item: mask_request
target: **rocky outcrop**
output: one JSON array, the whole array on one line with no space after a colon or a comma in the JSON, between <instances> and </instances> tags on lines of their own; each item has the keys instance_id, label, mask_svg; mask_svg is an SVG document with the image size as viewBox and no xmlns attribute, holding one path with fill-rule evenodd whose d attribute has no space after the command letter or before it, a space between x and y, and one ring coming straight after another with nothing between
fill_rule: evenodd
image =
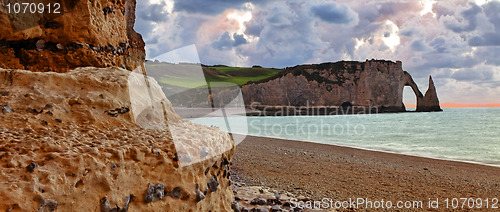
<instances>
[{"instance_id":1,"label":"rocky outcrop","mask_svg":"<svg viewBox=\"0 0 500 212\"><path fill-rule=\"evenodd\" d=\"M402 99L404 86L411 86L417 98L417 105L427 104L425 108L432 109L436 102L424 101L424 97L409 73L404 71L400 61L395 62L375 60L364 62L343 61L334 63L327 63L315 65L303 65L287 68L276 76L257 82L250 82L243 86L242 89L246 104L253 107L257 102L261 107L270 106L279 106L312 107L349 105L361 107L376 107L383 112L394 112L405 111Z\"/></svg>"},{"instance_id":2,"label":"rocky outcrop","mask_svg":"<svg viewBox=\"0 0 500 212\"><path fill-rule=\"evenodd\" d=\"M424 112L438 111L442 111L441 107L440 109L439 101L434 83L432 79L432 75L429 78L429 87L420 103L421 104L417 104L417 111Z\"/></svg>"},{"instance_id":3,"label":"rocky outcrop","mask_svg":"<svg viewBox=\"0 0 500 212\"><path fill-rule=\"evenodd\" d=\"M157 82L151 78L119 68L79 68L65 73L39 72L0 69L0 211L128 211L230 211L233 198L229 177L232 156L234 151L234 144L228 134L216 128L203 126L180 119L173 110Z\"/></svg>"},{"instance_id":4,"label":"rocky outcrop","mask_svg":"<svg viewBox=\"0 0 500 212\"><path fill-rule=\"evenodd\" d=\"M9 13L5 4L23 3L23 1L0 1L0 211L98 211L102 212L155 211L230 211L233 198L229 173L235 145L230 135L217 128L199 125L183 120L177 115L157 82L144 74L144 41L134 30L136 0L46 1L33 1L45 5L45 13ZM56 2L61 6L58 14L53 13ZM48 4L52 7L52 13L47 11Z\"/></svg>"},{"instance_id":5,"label":"rocky outcrop","mask_svg":"<svg viewBox=\"0 0 500 212\"><path fill-rule=\"evenodd\" d=\"M0 59L0 68L12 68L36 71L45 71L64 72L79 67L91 66L96 67L108 67L115 66L133 70L144 63L145 56L144 43L140 35L134 31L135 13L136 0L119 0L115 1L101 0L91 1L43 1L46 8L44 13L15 13L7 10L6 1L0 1ZM54 13L56 3L61 4L60 13ZM53 7L50 14L48 10L47 4ZM25 1L8 1L13 3L21 3Z\"/></svg>"}]
</instances>

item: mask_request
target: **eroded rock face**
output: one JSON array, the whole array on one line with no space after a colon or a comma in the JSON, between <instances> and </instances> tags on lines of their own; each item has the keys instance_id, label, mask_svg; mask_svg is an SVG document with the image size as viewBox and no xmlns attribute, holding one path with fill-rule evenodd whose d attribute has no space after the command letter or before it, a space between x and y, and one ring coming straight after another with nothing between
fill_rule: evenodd
<instances>
[{"instance_id":1,"label":"eroded rock face","mask_svg":"<svg viewBox=\"0 0 500 212\"><path fill-rule=\"evenodd\" d=\"M0 68L9 68L24 69L34 71L46 71L65 72L71 69L88 66L99 67L108 67L115 66L133 70L142 65L145 58L144 43L140 35L134 31L135 13L136 0L119 0L115 1L101 0L88 1L84 0L72 1L34 1L46 4L59 2L61 5L60 14L52 14L47 11L43 13L13 14L8 11L4 1L0 1L0 41ZM15 0L9 2L16 3L25 1Z\"/></svg>"},{"instance_id":2,"label":"eroded rock face","mask_svg":"<svg viewBox=\"0 0 500 212\"><path fill-rule=\"evenodd\" d=\"M272 78L257 82L250 82L242 87L243 94L247 105L255 103L265 106L340 106L346 103L352 104L354 106L379 107L382 111L405 111L402 99L404 86L411 86L415 93L418 102L423 101L423 96L409 73L403 71L401 61L396 62L375 60L367 61L365 62L348 62L344 61L340 62L314 65L303 65L285 69L284 71Z\"/></svg>"},{"instance_id":3,"label":"eroded rock face","mask_svg":"<svg viewBox=\"0 0 500 212\"><path fill-rule=\"evenodd\" d=\"M136 123L144 121L142 116L149 117L156 114L146 109L139 111L134 108L134 82L146 78L135 78L130 71L118 68L79 68L66 73L40 72L0 69L0 106L13 109L8 113L0 113L0 211L128 211L226 211L230 211L233 196L227 171L234 151L234 144L228 134L216 128L203 126L182 120L174 112L168 100L159 94L160 86L153 80L149 81L152 96L151 101L160 102L157 107L163 116L157 119L167 122L157 128L142 128ZM181 162L186 155L192 158L193 163ZM216 154L202 154L201 147L207 152Z\"/></svg>"},{"instance_id":4,"label":"eroded rock face","mask_svg":"<svg viewBox=\"0 0 500 212\"><path fill-rule=\"evenodd\" d=\"M434 85L434 83L431 75L429 78L429 87L421 101L421 102L422 103L417 105L417 111L425 112L438 111L443 111L440 107L436 89Z\"/></svg>"}]
</instances>

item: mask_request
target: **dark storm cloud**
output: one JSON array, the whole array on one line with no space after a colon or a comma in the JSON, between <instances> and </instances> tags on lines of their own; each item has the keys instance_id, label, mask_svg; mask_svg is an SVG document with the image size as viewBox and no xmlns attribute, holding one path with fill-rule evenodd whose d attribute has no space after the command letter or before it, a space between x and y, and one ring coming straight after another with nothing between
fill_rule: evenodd
<instances>
[{"instance_id":1,"label":"dark storm cloud","mask_svg":"<svg viewBox=\"0 0 500 212\"><path fill-rule=\"evenodd\" d=\"M222 50L232 48L233 44L233 41L230 36L228 32L224 32L226 33L223 33L219 39L219 40L216 41L212 43L212 46L217 49Z\"/></svg>"},{"instance_id":2,"label":"dark storm cloud","mask_svg":"<svg viewBox=\"0 0 500 212\"><path fill-rule=\"evenodd\" d=\"M254 13L253 19L246 26L247 32L252 31L252 35L259 37L258 41L252 49L243 49L239 52L248 57L248 64L258 64L267 67L283 67L301 64L305 63L312 58L320 49L325 47L325 43L319 38L321 34L314 26L320 19L312 15L310 11L310 4L305 2L291 1L275 1L264 9ZM275 16L275 12L280 14L284 18L279 18Z\"/></svg>"},{"instance_id":3,"label":"dark storm cloud","mask_svg":"<svg viewBox=\"0 0 500 212\"><path fill-rule=\"evenodd\" d=\"M436 52L441 53L442 53L446 52L447 48L446 47L446 40L442 37L438 37L429 43L434 49Z\"/></svg>"},{"instance_id":4,"label":"dark storm cloud","mask_svg":"<svg viewBox=\"0 0 500 212\"><path fill-rule=\"evenodd\" d=\"M155 36L145 41L147 43L152 45L160 43L159 42L159 37L157 36Z\"/></svg>"},{"instance_id":5,"label":"dark storm cloud","mask_svg":"<svg viewBox=\"0 0 500 212\"><path fill-rule=\"evenodd\" d=\"M270 13L272 14L272 15L266 19L267 23L268 23L274 27L285 27L291 25L294 18L293 14L291 14L289 10L285 10L282 8L275 7L275 9L274 7Z\"/></svg>"},{"instance_id":6,"label":"dark storm cloud","mask_svg":"<svg viewBox=\"0 0 500 212\"><path fill-rule=\"evenodd\" d=\"M500 87L500 81L492 80L483 80L485 81L481 81L475 82L479 85L484 86L491 88L496 88Z\"/></svg>"},{"instance_id":7,"label":"dark storm cloud","mask_svg":"<svg viewBox=\"0 0 500 212\"><path fill-rule=\"evenodd\" d=\"M413 59L414 63L410 69L415 78L422 78L432 74L437 78L450 79L465 82L475 83L486 80L493 80L498 70L493 69L491 65L498 65L498 59L491 55L497 54L495 49L486 45L494 45L500 42L499 35L485 30L495 30L495 28L488 27L488 20L493 23L498 16L493 11L497 11L495 7L484 5L482 8L473 3L466 4L467 8L461 12L454 12L450 9L453 5L443 5L438 3L434 9L437 14L438 20L441 16L441 22L445 28L449 31L431 39L429 37L421 38L416 38L411 43L410 48L412 51L419 52L417 58ZM424 34L428 31L435 31L439 28L430 26L423 29L421 27L417 36ZM476 49L471 48L471 46L483 46Z\"/></svg>"},{"instance_id":8,"label":"dark storm cloud","mask_svg":"<svg viewBox=\"0 0 500 212\"><path fill-rule=\"evenodd\" d=\"M196 43L198 40L198 34L197 34L202 23L208 21L207 17L203 16L197 16L181 14L178 14L176 18L168 21L173 23L167 27L168 32L163 29L163 31L158 32L148 31L150 33L145 35L145 33L136 29L138 25L137 23L135 29L144 36L143 37L146 41L158 39L158 43L154 45L147 43L147 54L148 58L153 58L170 51L179 48ZM165 23L161 23L155 27L161 26ZM145 22L146 24L155 22Z\"/></svg>"},{"instance_id":9,"label":"dark storm cloud","mask_svg":"<svg viewBox=\"0 0 500 212\"><path fill-rule=\"evenodd\" d=\"M499 57L500 53L500 47L483 47L478 49L477 54L476 52L477 57L482 58L485 60L486 64L496 66L500 66L500 61Z\"/></svg>"},{"instance_id":10,"label":"dark storm cloud","mask_svg":"<svg viewBox=\"0 0 500 212\"><path fill-rule=\"evenodd\" d=\"M440 76L454 78L459 79L463 81L467 81L467 75L472 77L470 81L476 80L477 76L471 74L468 72L477 69L477 66L484 63L484 59L477 56L469 55L464 55L457 49L450 48L450 50L445 52L439 52L440 48L444 48L444 46L438 48L438 50L434 50L424 51L422 55L419 57L423 60L408 69L413 72L410 73L416 78L428 77L429 74L437 72L440 72ZM466 73L458 73L454 76L449 72L444 72L441 70L447 70L449 69L465 69L470 70Z\"/></svg>"},{"instance_id":11,"label":"dark storm cloud","mask_svg":"<svg viewBox=\"0 0 500 212\"><path fill-rule=\"evenodd\" d=\"M462 69L453 73L451 76L453 78L460 81L486 81L484 80L491 81L493 78L494 74L493 70L489 69Z\"/></svg>"},{"instance_id":12,"label":"dark storm cloud","mask_svg":"<svg viewBox=\"0 0 500 212\"><path fill-rule=\"evenodd\" d=\"M319 5L315 5L310 8L311 12L322 20L326 22L337 24L350 24L357 21L359 15L346 5L338 4L332 2L332 3L323 4Z\"/></svg>"},{"instance_id":13,"label":"dark storm cloud","mask_svg":"<svg viewBox=\"0 0 500 212\"><path fill-rule=\"evenodd\" d=\"M382 3L384 4L380 4L380 9L379 7L378 11L380 14L384 14L391 15L396 13L397 11L395 7L397 5L394 3Z\"/></svg>"},{"instance_id":14,"label":"dark storm cloud","mask_svg":"<svg viewBox=\"0 0 500 212\"><path fill-rule=\"evenodd\" d=\"M265 0L176 0L174 6L174 11L182 11L190 13L198 13L203 14L214 15L219 14L230 8L241 9L245 3L252 3L256 4L268 2Z\"/></svg>"},{"instance_id":15,"label":"dark storm cloud","mask_svg":"<svg viewBox=\"0 0 500 212\"><path fill-rule=\"evenodd\" d=\"M346 27L341 30L333 29L327 32L328 34L326 41L330 43L330 47L335 51L342 54L344 50L351 58L358 58L357 53L355 47L357 43L354 38L359 38L357 39L364 40L367 44L374 45L374 39L373 34L378 31L382 24L379 20L383 14L379 8L377 7L378 3L371 3L364 4L363 6L353 7L357 14L358 19L358 23L352 27ZM330 61L343 59L338 53L333 57L329 58ZM366 58L361 58L361 60L370 59L374 56L370 56Z\"/></svg>"},{"instance_id":16,"label":"dark storm cloud","mask_svg":"<svg viewBox=\"0 0 500 212\"><path fill-rule=\"evenodd\" d=\"M168 20L168 15L167 6L166 2L162 2L158 4L152 4L145 6L146 5L138 6L138 10L139 18L147 21L158 22L163 22Z\"/></svg>"},{"instance_id":17,"label":"dark storm cloud","mask_svg":"<svg viewBox=\"0 0 500 212\"><path fill-rule=\"evenodd\" d=\"M410 29L408 30L404 30L399 33L400 35L408 37L411 37L416 33L414 29Z\"/></svg>"},{"instance_id":18,"label":"dark storm cloud","mask_svg":"<svg viewBox=\"0 0 500 212\"><path fill-rule=\"evenodd\" d=\"M375 5L369 5L371 6L360 7L356 10L358 13L360 20L361 23L363 19L364 21L365 19L366 23L371 23L376 21L381 15L381 11L377 9Z\"/></svg>"},{"instance_id":19,"label":"dark storm cloud","mask_svg":"<svg viewBox=\"0 0 500 212\"><path fill-rule=\"evenodd\" d=\"M244 36L245 35L233 34L233 38L232 39L229 33L230 32L226 32L221 35L220 39L212 43L212 46L217 49L222 50L226 50L231 49L234 47L236 47L243 44L247 44L248 42Z\"/></svg>"},{"instance_id":20,"label":"dark storm cloud","mask_svg":"<svg viewBox=\"0 0 500 212\"><path fill-rule=\"evenodd\" d=\"M148 44L154 44L158 43L158 39L150 38L149 37L155 27L155 24L165 22L169 19L169 15L167 11L167 6L165 1L159 4L152 4L147 0L138 0L136 8L136 22L134 27L136 31L140 33L144 38Z\"/></svg>"},{"instance_id":21,"label":"dark storm cloud","mask_svg":"<svg viewBox=\"0 0 500 212\"><path fill-rule=\"evenodd\" d=\"M462 12L461 14L463 18L469 24L465 25L459 24L446 22L444 23L447 28L457 33L465 32L469 32L475 30L477 27L477 15L482 12L482 8L477 5L474 3L469 3L469 4L471 8L468 9ZM460 18L458 22L463 22Z\"/></svg>"},{"instance_id":22,"label":"dark storm cloud","mask_svg":"<svg viewBox=\"0 0 500 212\"><path fill-rule=\"evenodd\" d=\"M500 34L498 33L486 33L481 36L476 36L472 37L469 41L469 45L474 46L500 46Z\"/></svg>"},{"instance_id":23,"label":"dark storm cloud","mask_svg":"<svg viewBox=\"0 0 500 212\"><path fill-rule=\"evenodd\" d=\"M247 25L246 31L245 29L245 34L251 35L254 36L259 36L263 29L263 25L257 24L252 24L252 19Z\"/></svg>"},{"instance_id":24,"label":"dark storm cloud","mask_svg":"<svg viewBox=\"0 0 500 212\"><path fill-rule=\"evenodd\" d=\"M235 47L243 44L247 44L248 42L244 36L245 35L240 34L236 34L236 32L233 36L234 41L233 46L235 46Z\"/></svg>"},{"instance_id":25,"label":"dark storm cloud","mask_svg":"<svg viewBox=\"0 0 500 212\"><path fill-rule=\"evenodd\" d=\"M381 24L376 22L382 15L382 14L379 9L377 9L376 5L372 4L369 5L357 8L356 7L359 18L359 22L358 25L354 27L352 31L353 35L351 36L356 37L362 37L366 39L374 32L379 28Z\"/></svg>"},{"instance_id":26,"label":"dark storm cloud","mask_svg":"<svg viewBox=\"0 0 500 212\"><path fill-rule=\"evenodd\" d=\"M484 10L486 15L492 24L494 24L498 33L499 29L500 31L500 2L494 1L493 1L486 4L484 6Z\"/></svg>"},{"instance_id":27,"label":"dark storm cloud","mask_svg":"<svg viewBox=\"0 0 500 212\"><path fill-rule=\"evenodd\" d=\"M489 20L495 27L494 32L490 32L484 33L480 36L476 36L472 37L469 41L469 45L474 46L500 46L500 2L491 2L487 4L485 4L484 9L485 13Z\"/></svg>"},{"instance_id":28,"label":"dark storm cloud","mask_svg":"<svg viewBox=\"0 0 500 212\"><path fill-rule=\"evenodd\" d=\"M284 23L285 22L287 22L287 19L280 14L275 14L266 20L268 20L268 24L269 23L277 25L280 25Z\"/></svg>"},{"instance_id":29,"label":"dark storm cloud","mask_svg":"<svg viewBox=\"0 0 500 212\"><path fill-rule=\"evenodd\" d=\"M433 9L437 16L437 18L440 18L442 16L452 16L454 15L454 11L449 8L446 7L441 5L442 4L436 4Z\"/></svg>"},{"instance_id":30,"label":"dark storm cloud","mask_svg":"<svg viewBox=\"0 0 500 212\"><path fill-rule=\"evenodd\" d=\"M260 0L184 0L165 1L174 4L173 12L166 15L160 4L155 7L147 0L138 1L136 29L142 34L147 44L148 58L187 45L196 44L202 62L208 64L223 64L239 66L259 65L279 68L301 64L346 60L384 59L393 60L401 60L405 69L410 72L416 81L425 85L430 73L434 78L439 94L445 99L451 99L472 93L480 93L496 97L500 96L500 83L497 79L500 75L500 61L497 57L500 53L500 2L492 1L480 6L473 4L474 0L455 0L437 1L432 10L436 15L429 14L421 16L423 5L421 0L338 1L334 0L282 0L278 1ZM234 34L243 28L225 14L239 9L239 14L252 12L252 20L243 24L246 29L244 34ZM400 37L400 44L392 49L386 46L384 38L397 33ZM399 29L399 33L387 27L387 21L394 23ZM485 87L497 89L488 93ZM248 1L254 5L245 5ZM360 47L359 41L365 42Z\"/></svg>"},{"instance_id":31,"label":"dark storm cloud","mask_svg":"<svg viewBox=\"0 0 500 212\"><path fill-rule=\"evenodd\" d=\"M424 41L421 38L420 40L414 41L411 45L412 50L417 51L424 51L428 50L428 48Z\"/></svg>"},{"instance_id":32,"label":"dark storm cloud","mask_svg":"<svg viewBox=\"0 0 500 212\"><path fill-rule=\"evenodd\" d=\"M142 19L136 19L136 22L134 26L134 29L143 36L143 38L147 39L152 32L155 26L154 27L154 22L148 21L146 21Z\"/></svg>"},{"instance_id":33,"label":"dark storm cloud","mask_svg":"<svg viewBox=\"0 0 500 212\"><path fill-rule=\"evenodd\" d=\"M253 17L246 25L246 27L245 34L254 36L259 37L262 31L267 25L266 21L268 21L263 17L267 17L268 15L267 11L255 11L257 12L253 12Z\"/></svg>"},{"instance_id":34,"label":"dark storm cloud","mask_svg":"<svg viewBox=\"0 0 500 212\"><path fill-rule=\"evenodd\" d=\"M432 73L432 77L435 79L444 79L448 78L448 79L452 77L453 71L450 69L439 69Z\"/></svg>"}]
</instances>

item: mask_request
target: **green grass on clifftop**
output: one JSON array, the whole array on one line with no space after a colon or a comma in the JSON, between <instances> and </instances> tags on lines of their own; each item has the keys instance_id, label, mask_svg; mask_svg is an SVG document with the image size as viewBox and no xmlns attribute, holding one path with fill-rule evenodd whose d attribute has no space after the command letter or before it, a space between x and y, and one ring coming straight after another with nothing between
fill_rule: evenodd
<instances>
[{"instance_id":1,"label":"green grass on clifftop","mask_svg":"<svg viewBox=\"0 0 500 212\"><path fill-rule=\"evenodd\" d=\"M168 86L172 86L186 88L195 88L206 87L207 83L212 87L228 87L236 85L241 86L246 84L259 83L263 83L291 74L295 76L302 76L306 77L308 81L315 81L319 83L336 84L341 86L346 80L344 74L346 70L351 74L364 70L364 63L355 61L341 61L333 63L312 64L300 65L283 69L265 68L259 66L249 67L233 67L222 65L209 66L197 64L176 64L153 62L148 61L146 64L148 75L152 76L163 84ZM335 75L334 81L326 77L322 76L320 72L309 72L305 70L324 70L329 71L331 75ZM357 78L353 79L356 83Z\"/></svg>"},{"instance_id":2,"label":"green grass on clifftop","mask_svg":"<svg viewBox=\"0 0 500 212\"><path fill-rule=\"evenodd\" d=\"M258 67L232 67L219 65L217 66L207 66L196 64L176 64L153 62L150 61L146 63L146 68L148 75L153 77L163 85L187 88L196 88L205 87L208 82L213 87L225 87L237 85L240 86L245 84L250 81L259 81L273 76L279 73L281 69L266 68Z\"/></svg>"},{"instance_id":3,"label":"green grass on clifftop","mask_svg":"<svg viewBox=\"0 0 500 212\"><path fill-rule=\"evenodd\" d=\"M213 66L204 66L204 72L208 74L210 70L214 70L218 72L223 73L214 77L209 75L205 74L206 77L209 82L224 82L233 83L241 86L245 84L250 81L257 81L271 77L279 73L282 69L278 69L255 67L250 68L240 67Z\"/></svg>"}]
</instances>

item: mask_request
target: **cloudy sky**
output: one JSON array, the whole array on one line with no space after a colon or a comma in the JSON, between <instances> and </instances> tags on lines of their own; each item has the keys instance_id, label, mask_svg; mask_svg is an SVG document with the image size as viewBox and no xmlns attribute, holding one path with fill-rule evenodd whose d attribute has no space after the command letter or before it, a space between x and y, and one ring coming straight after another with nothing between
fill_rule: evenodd
<instances>
[{"instance_id":1,"label":"cloudy sky","mask_svg":"<svg viewBox=\"0 0 500 212\"><path fill-rule=\"evenodd\" d=\"M137 11L136 30L142 34L147 45L147 58L154 58L169 51L189 45L195 44L200 56L201 62L205 64L224 64L238 66L248 66L257 65L280 68L302 64L351 60L382 59L403 61L403 68L412 74L423 93L427 88L429 75L433 76L441 102L450 102L466 104L487 104L500 103L500 0L429 0L407 1L385 0L372 1L362 0L351 1L343 0L154 0L138 0ZM405 102L410 103L415 97L405 90Z\"/></svg>"}]
</instances>

